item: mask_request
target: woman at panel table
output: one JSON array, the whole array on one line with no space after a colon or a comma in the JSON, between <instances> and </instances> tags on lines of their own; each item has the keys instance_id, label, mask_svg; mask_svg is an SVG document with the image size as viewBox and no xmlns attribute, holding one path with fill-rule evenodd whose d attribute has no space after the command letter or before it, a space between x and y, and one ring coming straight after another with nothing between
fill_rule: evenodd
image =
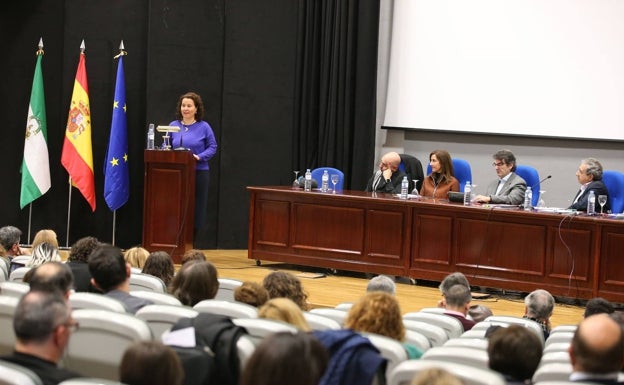
<instances>
[{"instance_id":1,"label":"woman at panel table","mask_svg":"<svg viewBox=\"0 0 624 385\"><path fill-rule=\"evenodd\" d=\"M459 191L459 182L453 175L453 166L450 154L444 150L433 150L430 155L431 174L427 176L423 182L420 193L421 196L426 197L430 197L440 199L446 199L449 191Z\"/></svg>"}]
</instances>

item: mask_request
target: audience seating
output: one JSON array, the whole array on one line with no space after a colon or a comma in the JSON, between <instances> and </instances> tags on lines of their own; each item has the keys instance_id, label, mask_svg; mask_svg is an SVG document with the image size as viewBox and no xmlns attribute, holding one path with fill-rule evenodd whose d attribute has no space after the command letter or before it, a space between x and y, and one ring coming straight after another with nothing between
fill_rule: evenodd
<instances>
[{"instance_id":1,"label":"audience seating","mask_svg":"<svg viewBox=\"0 0 624 385\"><path fill-rule=\"evenodd\" d=\"M9 278L9 267L5 261L5 259L4 258L0 258L0 282L3 282L8 280Z\"/></svg>"},{"instance_id":2,"label":"audience seating","mask_svg":"<svg viewBox=\"0 0 624 385\"><path fill-rule=\"evenodd\" d=\"M107 379L99 378L82 377L80 378L71 379L60 382L59 385L124 385L124 383Z\"/></svg>"},{"instance_id":3,"label":"audience seating","mask_svg":"<svg viewBox=\"0 0 624 385\"><path fill-rule=\"evenodd\" d=\"M231 321L237 325L245 328L254 344L258 343L267 336L277 332L290 332L294 334L298 332L298 329L294 326L286 323L273 320L258 318L255 319L251 318L236 318Z\"/></svg>"},{"instance_id":4,"label":"audience seating","mask_svg":"<svg viewBox=\"0 0 624 385\"><path fill-rule=\"evenodd\" d=\"M15 297L0 295L0 330L2 331L0 334L0 355L8 354L13 351L15 343L15 335L13 329L13 318L19 299Z\"/></svg>"},{"instance_id":5,"label":"audience seating","mask_svg":"<svg viewBox=\"0 0 624 385\"><path fill-rule=\"evenodd\" d=\"M574 333L576 330L578 326L579 325L560 325L551 329L550 335L552 336L553 335L560 332L570 332Z\"/></svg>"},{"instance_id":6,"label":"audience seating","mask_svg":"<svg viewBox=\"0 0 624 385\"><path fill-rule=\"evenodd\" d=\"M341 328L341 326L338 322L333 319L320 315L308 312L303 312L304 317L312 330L336 330Z\"/></svg>"},{"instance_id":7,"label":"audience seating","mask_svg":"<svg viewBox=\"0 0 624 385\"><path fill-rule=\"evenodd\" d=\"M131 295L152 301L154 304L167 305L178 306L182 306L181 302L177 298L170 294L165 293L161 293L149 291L138 290L136 291L132 291Z\"/></svg>"},{"instance_id":8,"label":"audience seating","mask_svg":"<svg viewBox=\"0 0 624 385\"><path fill-rule=\"evenodd\" d=\"M0 282L0 291L1 295L8 296L12 296L18 298L20 298L31 289L28 284L21 282L15 282L7 281L5 282Z\"/></svg>"},{"instance_id":9,"label":"audience seating","mask_svg":"<svg viewBox=\"0 0 624 385\"><path fill-rule=\"evenodd\" d=\"M540 366L552 363L570 363L570 356L568 351L554 351L543 354L541 359L539 365Z\"/></svg>"},{"instance_id":10,"label":"audience seating","mask_svg":"<svg viewBox=\"0 0 624 385\"><path fill-rule=\"evenodd\" d=\"M624 173L619 171L609 170L605 170L603 173L603 182L607 188L609 195L609 205L611 209L612 213L622 213L624 209Z\"/></svg>"},{"instance_id":11,"label":"audience seating","mask_svg":"<svg viewBox=\"0 0 624 385\"><path fill-rule=\"evenodd\" d=\"M479 350L471 348L458 346L440 346L436 347L433 347L424 353L421 359L428 360L447 361L485 369L487 369L489 360L488 354L486 350Z\"/></svg>"},{"instance_id":12,"label":"audience seating","mask_svg":"<svg viewBox=\"0 0 624 385\"><path fill-rule=\"evenodd\" d=\"M477 328L473 327L472 329L464 332L460 337L462 339L481 339L485 338L485 334L487 330L487 328ZM475 325L475 326L479 325L484 324L484 322L480 322ZM490 326L492 325L491 323Z\"/></svg>"},{"instance_id":13,"label":"audience seating","mask_svg":"<svg viewBox=\"0 0 624 385\"><path fill-rule=\"evenodd\" d=\"M446 370L460 379L464 385L505 385L506 382L503 376L498 373L491 370L446 361L428 360L423 359L419 360L408 360L401 363L390 372L387 385L410 385L412 380L420 371L431 368L441 368Z\"/></svg>"},{"instance_id":14,"label":"audience seating","mask_svg":"<svg viewBox=\"0 0 624 385\"><path fill-rule=\"evenodd\" d=\"M535 333L539 338L543 345L544 343L544 335L541 326L537 322L527 319L519 317L509 316L490 316L483 321L490 322L500 322L510 324L514 324L526 327Z\"/></svg>"},{"instance_id":15,"label":"audience seating","mask_svg":"<svg viewBox=\"0 0 624 385\"><path fill-rule=\"evenodd\" d=\"M193 309L200 312L224 315L233 318L257 318L257 308L247 304L213 299L210 299L201 301L194 306Z\"/></svg>"},{"instance_id":16,"label":"audience seating","mask_svg":"<svg viewBox=\"0 0 624 385\"><path fill-rule=\"evenodd\" d=\"M161 337L164 332L169 330L179 319L184 317L189 318L193 318L197 316L199 312L188 307L168 305L155 304L145 306L138 310L136 314L136 317L146 322L150 329L155 340L161 340Z\"/></svg>"},{"instance_id":17,"label":"audience seating","mask_svg":"<svg viewBox=\"0 0 624 385\"><path fill-rule=\"evenodd\" d=\"M407 360L408 358L407 353L402 343L393 339L383 336L371 333L359 333L369 339L374 346L380 351L382 357L387 360L386 372L385 374L387 379L394 368L399 364Z\"/></svg>"},{"instance_id":18,"label":"audience seating","mask_svg":"<svg viewBox=\"0 0 624 385\"><path fill-rule=\"evenodd\" d=\"M107 297L101 294L85 292L75 292L70 294L69 301L73 310L80 309L93 309L106 310L121 313L126 313L126 309L122 302L116 299Z\"/></svg>"},{"instance_id":19,"label":"audience seating","mask_svg":"<svg viewBox=\"0 0 624 385\"><path fill-rule=\"evenodd\" d=\"M233 279L225 278L219 278L219 288L217 293L214 299L227 301L234 302L234 290L238 287L242 285L242 281Z\"/></svg>"},{"instance_id":20,"label":"audience seating","mask_svg":"<svg viewBox=\"0 0 624 385\"><path fill-rule=\"evenodd\" d=\"M23 282L23 278L26 273L32 268L28 267L19 267L10 273L9 277L9 281L18 282Z\"/></svg>"},{"instance_id":21,"label":"audience seating","mask_svg":"<svg viewBox=\"0 0 624 385\"><path fill-rule=\"evenodd\" d=\"M31 370L13 363L2 361L0 361L0 385L43 385L42 380Z\"/></svg>"},{"instance_id":22,"label":"audience seating","mask_svg":"<svg viewBox=\"0 0 624 385\"><path fill-rule=\"evenodd\" d=\"M339 191L343 190L344 184L344 173L340 170L335 168L329 167L319 167L311 170L312 178L317 181L319 189L321 189L322 177L324 170L327 170L329 175L329 189L333 189L333 185L331 182L331 174L335 174L339 175L339 179L336 185L336 190Z\"/></svg>"},{"instance_id":23,"label":"audience seating","mask_svg":"<svg viewBox=\"0 0 624 385\"><path fill-rule=\"evenodd\" d=\"M553 334L549 335L549 336L545 342L545 346L547 346L553 343L567 343L571 342L574 335L574 332L560 332Z\"/></svg>"},{"instance_id":24,"label":"audience seating","mask_svg":"<svg viewBox=\"0 0 624 385\"><path fill-rule=\"evenodd\" d=\"M407 343L417 347L423 352L432 347L427 337L418 332L411 330L406 330L405 337L405 343Z\"/></svg>"},{"instance_id":25,"label":"audience seating","mask_svg":"<svg viewBox=\"0 0 624 385\"><path fill-rule=\"evenodd\" d=\"M147 323L131 314L126 314L103 310L91 309L80 309L72 311L72 316L81 326L72 334L67 347L63 361L63 366L89 377L97 377L114 380L118 380L118 368L124 352L128 346L135 342L152 340L152 334Z\"/></svg>"},{"instance_id":26,"label":"audience seating","mask_svg":"<svg viewBox=\"0 0 624 385\"><path fill-rule=\"evenodd\" d=\"M564 381L568 380L570 375L572 372L572 365L569 363L552 363L539 366L533 376L533 382L536 383L546 381Z\"/></svg>"},{"instance_id":27,"label":"audience seating","mask_svg":"<svg viewBox=\"0 0 624 385\"><path fill-rule=\"evenodd\" d=\"M567 352L570 345L571 341L569 342L562 342L552 343L545 347L543 351L544 354L551 352L563 351Z\"/></svg>"},{"instance_id":28,"label":"audience seating","mask_svg":"<svg viewBox=\"0 0 624 385\"><path fill-rule=\"evenodd\" d=\"M425 336L429 341L432 347L436 346L440 346L444 343L449 339L447 333L441 327L424 322L420 321L410 320L405 320L404 318L403 322L406 329L415 331Z\"/></svg>"},{"instance_id":29,"label":"audience seating","mask_svg":"<svg viewBox=\"0 0 624 385\"><path fill-rule=\"evenodd\" d=\"M420 309L420 312L438 314L445 314L443 313L447 310L446 309L439 307L428 307Z\"/></svg>"},{"instance_id":30,"label":"audience seating","mask_svg":"<svg viewBox=\"0 0 624 385\"><path fill-rule=\"evenodd\" d=\"M241 371L243 370L247 362L255 350L255 345L252 337L246 335L242 335L237 342L237 351L240 364Z\"/></svg>"},{"instance_id":31,"label":"audience seating","mask_svg":"<svg viewBox=\"0 0 624 385\"><path fill-rule=\"evenodd\" d=\"M159 278L148 274L144 274L132 273L130 277L130 291L137 291L141 290L146 291L151 291L161 293L167 293L166 287L163 281Z\"/></svg>"},{"instance_id":32,"label":"audience seating","mask_svg":"<svg viewBox=\"0 0 624 385\"><path fill-rule=\"evenodd\" d=\"M341 303L338 303L340 304L336 305L335 309L348 312L354 304L353 302L345 302Z\"/></svg>"},{"instance_id":33,"label":"audience seating","mask_svg":"<svg viewBox=\"0 0 624 385\"><path fill-rule=\"evenodd\" d=\"M330 318L334 320L342 326L340 327L344 326L344 322L348 313L347 311L335 309L336 308L316 308L310 310L310 313L316 314Z\"/></svg>"},{"instance_id":34,"label":"audience seating","mask_svg":"<svg viewBox=\"0 0 624 385\"><path fill-rule=\"evenodd\" d=\"M560 381L543 381L538 384L534 384L537 385L596 385L596 383L586 382L564 380Z\"/></svg>"},{"instance_id":35,"label":"audience seating","mask_svg":"<svg viewBox=\"0 0 624 385\"><path fill-rule=\"evenodd\" d=\"M469 348L486 351L488 346L488 340L484 338L455 338L447 341L441 346L448 347L460 347Z\"/></svg>"},{"instance_id":36,"label":"audience seating","mask_svg":"<svg viewBox=\"0 0 624 385\"><path fill-rule=\"evenodd\" d=\"M440 327L445 330L449 339L459 337L464 331L461 322L457 319L448 315L423 312L411 312L403 315L403 320L412 320L426 322Z\"/></svg>"},{"instance_id":37,"label":"audience seating","mask_svg":"<svg viewBox=\"0 0 624 385\"><path fill-rule=\"evenodd\" d=\"M532 191L532 201L531 203L534 207L538 205L540 194L540 177L538 172L536 168L526 165L521 165L517 164L515 173L524 179L528 187L531 187Z\"/></svg>"}]
</instances>

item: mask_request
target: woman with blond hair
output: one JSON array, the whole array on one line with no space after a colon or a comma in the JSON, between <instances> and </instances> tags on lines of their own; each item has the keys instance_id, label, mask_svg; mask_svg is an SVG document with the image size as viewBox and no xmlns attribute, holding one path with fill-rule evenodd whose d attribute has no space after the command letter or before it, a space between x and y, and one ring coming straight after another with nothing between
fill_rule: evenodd
<instances>
[{"instance_id":1,"label":"woman with blond hair","mask_svg":"<svg viewBox=\"0 0 624 385\"><path fill-rule=\"evenodd\" d=\"M139 269L143 269L148 256L150 254L148 250L140 246L136 246L126 250L124 254L124 259L131 267Z\"/></svg>"},{"instance_id":2,"label":"woman with blond hair","mask_svg":"<svg viewBox=\"0 0 624 385\"><path fill-rule=\"evenodd\" d=\"M288 298L275 298L268 301L258 309L258 317L268 319L284 322L292 325L303 331L311 331L311 329L298 305Z\"/></svg>"}]
</instances>

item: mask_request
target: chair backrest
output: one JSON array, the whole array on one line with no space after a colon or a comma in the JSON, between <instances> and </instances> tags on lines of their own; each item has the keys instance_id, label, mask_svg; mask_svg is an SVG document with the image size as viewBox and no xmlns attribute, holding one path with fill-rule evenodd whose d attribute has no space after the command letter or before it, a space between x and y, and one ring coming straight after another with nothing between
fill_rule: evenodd
<instances>
[{"instance_id":1,"label":"chair backrest","mask_svg":"<svg viewBox=\"0 0 624 385\"><path fill-rule=\"evenodd\" d=\"M488 368L489 357L487 350L481 350L460 346L437 346L439 347L434 347L425 352L422 357L423 360L429 360L448 361L486 369Z\"/></svg>"},{"instance_id":2,"label":"chair backrest","mask_svg":"<svg viewBox=\"0 0 624 385\"><path fill-rule=\"evenodd\" d=\"M540 195L540 177L538 171L534 167L526 165L521 165L517 164L515 173L524 179L526 183L532 190L532 205L535 206L538 204Z\"/></svg>"},{"instance_id":3,"label":"chair backrest","mask_svg":"<svg viewBox=\"0 0 624 385\"><path fill-rule=\"evenodd\" d=\"M386 358L387 362L386 371L386 378L388 378L392 370L398 365L408 359L407 352L401 343L393 339L383 336L371 333L360 333L364 336L368 338L371 342L380 352L382 357Z\"/></svg>"},{"instance_id":4,"label":"chair backrest","mask_svg":"<svg viewBox=\"0 0 624 385\"><path fill-rule=\"evenodd\" d=\"M354 304L353 302L342 302L335 306L335 309L348 312Z\"/></svg>"},{"instance_id":5,"label":"chair backrest","mask_svg":"<svg viewBox=\"0 0 624 385\"><path fill-rule=\"evenodd\" d=\"M505 385L506 381L502 375L491 370L452 362L420 359L422 360L408 360L401 363L390 373L387 384L390 385L409 385L414 377L423 370L431 368L441 368L446 370L457 377L466 385Z\"/></svg>"},{"instance_id":6,"label":"chair backrest","mask_svg":"<svg viewBox=\"0 0 624 385\"><path fill-rule=\"evenodd\" d=\"M4 361L0 361L0 385L43 385L42 380L31 370L19 365Z\"/></svg>"},{"instance_id":7,"label":"chair backrest","mask_svg":"<svg viewBox=\"0 0 624 385\"><path fill-rule=\"evenodd\" d=\"M401 161L399 165L399 169L407 174L409 181L409 190L410 192L416 187L419 192L425 177L423 170L422 164L419 159L409 154L400 154ZM413 180L418 180L415 186Z\"/></svg>"},{"instance_id":8,"label":"chair backrest","mask_svg":"<svg viewBox=\"0 0 624 385\"><path fill-rule=\"evenodd\" d=\"M405 337L405 342L414 346L421 350L423 352L431 348L431 345L427 337L418 332L411 330L406 330Z\"/></svg>"},{"instance_id":9,"label":"chair backrest","mask_svg":"<svg viewBox=\"0 0 624 385\"><path fill-rule=\"evenodd\" d=\"M71 379L60 382L59 385L124 385L124 383L107 379L100 378L86 377L82 377L80 378Z\"/></svg>"},{"instance_id":10,"label":"chair backrest","mask_svg":"<svg viewBox=\"0 0 624 385\"><path fill-rule=\"evenodd\" d=\"M189 318L193 318L197 316L199 312L190 308L182 306L164 305L158 304L144 306L136 312L136 317L146 322L152 332L154 339L160 340L163 333L168 330L177 323L179 319L184 317Z\"/></svg>"},{"instance_id":11,"label":"chair backrest","mask_svg":"<svg viewBox=\"0 0 624 385\"><path fill-rule=\"evenodd\" d=\"M289 332L295 334L299 331L295 326L282 322L274 320L259 318L254 319L252 318L236 318L231 321L238 326L245 328L247 330L249 338L256 344L257 344L269 335L279 332Z\"/></svg>"},{"instance_id":12,"label":"chair backrest","mask_svg":"<svg viewBox=\"0 0 624 385\"><path fill-rule=\"evenodd\" d=\"M9 281L19 282L23 282L23 278L26 273L32 268L28 267L19 267L10 273L9 277Z\"/></svg>"},{"instance_id":13,"label":"chair backrest","mask_svg":"<svg viewBox=\"0 0 624 385\"><path fill-rule=\"evenodd\" d=\"M420 310L420 312L430 313L437 314L445 314L443 313L447 310L446 309L439 307L425 307Z\"/></svg>"},{"instance_id":14,"label":"chair backrest","mask_svg":"<svg viewBox=\"0 0 624 385\"><path fill-rule=\"evenodd\" d=\"M343 190L344 184L344 173L340 170L335 168L329 167L319 167L311 170L312 178L316 180L320 188L321 185L322 177L324 171L327 170L330 178L329 183L329 189L333 188L331 181L331 174L335 174L339 175L339 179L336 185L336 190L339 191Z\"/></svg>"},{"instance_id":15,"label":"chair backrest","mask_svg":"<svg viewBox=\"0 0 624 385\"><path fill-rule=\"evenodd\" d=\"M570 356L568 351L552 351L554 352L549 352L542 355L539 365L540 366L553 363L571 363Z\"/></svg>"},{"instance_id":16,"label":"chair backrest","mask_svg":"<svg viewBox=\"0 0 624 385\"><path fill-rule=\"evenodd\" d=\"M166 287L163 281L159 278L148 274L136 273L131 273L129 284L130 284L130 291L137 291L141 290L146 291L151 291L161 293L166 293Z\"/></svg>"},{"instance_id":17,"label":"chair backrest","mask_svg":"<svg viewBox=\"0 0 624 385\"><path fill-rule=\"evenodd\" d=\"M569 363L550 363L538 367L533 376L533 383L536 383L544 381L564 381L568 380L570 375L572 372L572 365Z\"/></svg>"},{"instance_id":18,"label":"chair backrest","mask_svg":"<svg viewBox=\"0 0 624 385\"><path fill-rule=\"evenodd\" d=\"M303 312L304 317L307 322L312 329L313 330L336 330L341 328L341 325L335 320L328 317L308 312Z\"/></svg>"},{"instance_id":19,"label":"chair backrest","mask_svg":"<svg viewBox=\"0 0 624 385\"><path fill-rule=\"evenodd\" d=\"M475 329L474 326L472 329L464 332L460 337L462 339L483 339L487 330L488 329L478 329L480 328ZM482 322L478 323L476 324L480 325Z\"/></svg>"},{"instance_id":20,"label":"chair backrest","mask_svg":"<svg viewBox=\"0 0 624 385\"><path fill-rule=\"evenodd\" d=\"M1 295L8 296L12 296L18 298L20 298L31 289L27 283L6 281L7 282L0 282L0 291Z\"/></svg>"},{"instance_id":21,"label":"chair backrest","mask_svg":"<svg viewBox=\"0 0 624 385\"><path fill-rule=\"evenodd\" d=\"M447 334L449 339L454 338L458 338L464 331L461 322L457 319L448 315L423 312L411 312L403 315L403 319L421 321L434 325L439 326L444 329Z\"/></svg>"},{"instance_id":22,"label":"chair backrest","mask_svg":"<svg viewBox=\"0 0 624 385\"><path fill-rule=\"evenodd\" d=\"M412 330L418 332L426 337L429 341L431 346L433 347L442 345L449 339L447 334L444 329L439 326L433 325L426 322L413 320L408 320L404 319L403 321L404 325L407 330Z\"/></svg>"},{"instance_id":23,"label":"chair backrest","mask_svg":"<svg viewBox=\"0 0 624 385\"><path fill-rule=\"evenodd\" d=\"M154 304L167 305L178 306L182 306L180 300L170 294L166 293L161 293L149 291L138 290L136 291L132 291L131 294L133 296L149 300Z\"/></svg>"},{"instance_id":24,"label":"chair backrest","mask_svg":"<svg viewBox=\"0 0 624 385\"><path fill-rule=\"evenodd\" d=\"M257 318L257 308L247 304L214 299L202 300L193 307L194 310L201 312L224 315L233 318Z\"/></svg>"},{"instance_id":25,"label":"chair backrest","mask_svg":"<svg viewBox=\"0 0 624 385\"><path fill-rule=\"evenodd\" d=\"M0 282L7 281L9 278L9 266L10 266L8 262L4 257L0 257Z\"/></svg>"},{"instance_id":26,"label":"chair backrest","mask_svg":"<svg viewBox=\"0 0 624 385\"><path fill-rule=\"evenodd\" d=\"M73 292L69 298L70 304L73 310L80 309L95 309L112 311L120 313L125 313L126 311L125 307L122 302L113 298L107 297L101 294L85 292Z\"/></svg>"},{"instance_id":27,"label":"chair backrest","mask_svg":"<svg viewBox=\"0 0 624 385\"><path fill-rule=\"evenodd\" d=\"M537 322L527 319L519 317L509 316L490 316L483 321L490 322L500 322L509 324L513 324L523 326L534 332L542 343L542 347L544 343L544 335L543 331L541 327Z\"/></svg>"},{"instance_id":28,"label":"chair backrest","mask_svg":"<svg viewBox=\"0 0 624 385\"><path fill-rule=\"evenodd\" d=\"M553 343L569 343L571 342L574 335L574 332L559 332L554 334L550 334L546 341L545 342L545 346L547 346Z\"/></svg>"},{"instance_id":29,"label":"chair backrest","mask_svg":"<svg viewBox=\"0 0 624 385\"><path fill-rule=\"evenodd\" d=\"M560 352L562 351L567 352L571 343L571 341L569 342L562 342L552 343L545 347L542 354L546 354L552 352Z\"/></svg>"},{"instance_id":30,"label":"chair backrest","mask_svg":"<svg viewBox=\"0 0 624 385\"><path fill-rule=\"evenodd\" d=\"M487 351L488 344L488 340L484 338L455 338L449 340L442 345L445 347L459 347L470 348L480 350Z\"/></svg>"},{"instance_id":31,"label":"chair backrest","mask_svg":"<svg viewBox=\"0 0 624 385\"><path fill-rule=\"evenodd\" d=\"M579 325L573 324L568 324L566 325L559 325L555 327L552 328L550 333L551 337L554 334L561 332L570 332L574 333L577 329Z\"/></svg>"},{"instance_id":32,"label":"chair backrest","mask_svg":"<svg viewBox=\"0 0 624 385\"><path fill-rule=\"evenodd\" d=\"M63 362L64 367L82 374L88 377L99 377L114 380L118 380L118 368L126 348L135 342L152 340L152 333L147 323L131 314L119 313L104 310L90 309L79 309L72 312L73 318L79 323L80 327L72 335L67 346Z\"/></svg>"},{"instance_id":33,"label":"chair backrest","mask_svg":"<svg viewBox=\"0 0 624 385\"><path fill-rule=\"evenodd\" d=\"M0 296L0 330L2 331L0 334L0 355L8 354L13 351L15 343L15 335L13 329L13 321L14 315L19 299L11 296Z\"/></svg>"},{"instance_id":34,"label":"chair backrest","mask_svg":"<svg viewBox=\"0 0 624 385\"><path fill-rule=\"evenodd\" d=\"M348 312L343 310L339 310L334 308L315 308L310 310L310 314L311 313L323 316L334 320L343 326L347 316Z\"/></svg>"},{"instance_id":35,"label":"chair backrest","mask_svg":"<svg viewBox=\"0 0 624 385\"><path fill-rule=\"evenodd\" d=\"M618 171L610 170L604 170L603 173L603 182L607 188L609 196L609 205L611 209L612 213L622 213L624 210L624 173Z\"/></svg>"},{"instance_id":36,"label":"chair backrest","mask_svg":"<svg viewBox=\"0 0 624 385\"><path fill-rule=\"evenodd\" d=\"M459 184L460 192L464 192L465 183L468 181L474 182L472 178L471 167L467 160L462 159L454 158L452 160L455 178L458 180Z\"/></svg>"},{"instance_id":37,"label":"chair backrest","mask_svg":"<svg viewBox=\"0 0 624 385\"><path fill-rule=\"evenodd\" d=\"M214 299L227 301L234 302L234 292L236 288L242 285L242 281L234 279L224 278L219 278L219 288L217 293Z\"/></svg>"}]
</instances>

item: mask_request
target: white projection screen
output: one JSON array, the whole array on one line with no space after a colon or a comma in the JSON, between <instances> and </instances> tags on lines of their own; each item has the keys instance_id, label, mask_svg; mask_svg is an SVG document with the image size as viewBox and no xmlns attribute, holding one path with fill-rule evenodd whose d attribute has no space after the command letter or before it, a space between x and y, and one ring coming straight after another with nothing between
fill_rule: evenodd
<instances>
[{"instance_id":1,"label":"white projection screen","mask_svg":"<svg viewBox=\"0 0 624 385\"><path fill-rule=\"evenodd\" d=\"M383 126L388 127L536 136L624 140L624 0L394 0L386 108Z\"/></svg>"}]
</instances>

